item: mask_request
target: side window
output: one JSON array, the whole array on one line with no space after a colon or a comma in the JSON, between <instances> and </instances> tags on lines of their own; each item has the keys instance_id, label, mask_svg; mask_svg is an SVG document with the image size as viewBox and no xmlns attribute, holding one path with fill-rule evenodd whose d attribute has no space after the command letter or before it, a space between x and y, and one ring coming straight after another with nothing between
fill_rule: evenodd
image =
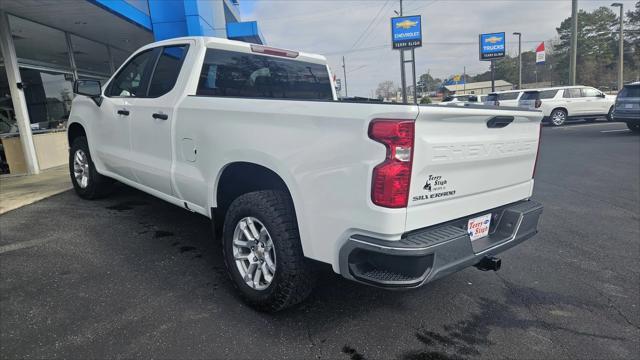
<instances>
[{"instance_id":1,"label":"side window","mask_svg":"<svg viewBox=\"0 0 640 360\"><path fill-rule=\"evenodd\" d=\"M565 88L563 97L566 98L580 98L581 96L581 92L579 88L569 88L571 89L566 89Z\"/></svg>"},{"instance_id":2,"label":"side window","mask_svg":"<svg viewBox=\"0 0 640 360\"><path fill-rule=\"evenodd\" d=\"M519 92L509 92L511 93L507 93L499 94L499 99L502 100L514 100L518 98Z\"/></svg>"},{"instance_id":3,"label":"side window","mask_svg":"<svg viewBox=\"0 0 640 360\"><path fill-rule=\"evenodd\" d=\"M548 90L540 92L540 99L553 99L556 95L558 91L559 90Z\"/></svg>"},{"instance_id":4,"label":"side window","mask_svg":"<svg viewBox=\"0 0 640 360\"><path fill-rule=\"evenodd\" d=\"M137 55L128 62L116 76L110 84L106 94L107 96L128 97L142 97L146 96L146 84L148 80L148 72L155 58L153 49L149 49Z\"/></svg>"},{"instance_id":5,"label":"side window","mask_svg":"<svg viewBox=\"0 0 640 360\"><path fill-rule=\"evenodd\" d=\"M164 47L155 67L149 87L148 97L158 97L163 95L172 90L177 80L183 62L188 49L188 45L179 45L177 46L168 46Z\"/></svg>"},{"instance_id":6,"label":"side window","mask_svg":"<svg viewBox=\"0 0 640 360\"><path fill-rule=\"evenodd\" d=\"M582 91L582 97L598 97L600 93L598 90L591 88L583 88Z\"/></svg>"}]
</instances>

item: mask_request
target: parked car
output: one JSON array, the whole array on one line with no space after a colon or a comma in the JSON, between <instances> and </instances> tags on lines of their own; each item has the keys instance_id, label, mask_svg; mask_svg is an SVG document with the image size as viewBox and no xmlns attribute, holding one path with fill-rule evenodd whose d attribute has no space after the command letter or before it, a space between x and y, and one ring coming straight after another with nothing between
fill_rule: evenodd
<instances>
[{"instance_id":1,"label":"parked car","mask_svg":"<svg viewBox=\"0 0 640 360\"><path fill-rule=\"evenodd\" d=\"M518 106L518 101L523 92L522 90L510 90L508 91L493 92L487 95L484 101L484 105L501 106Z\"/></svg>"},{"instance_id":2,"label":"parked car","mask_svg":"<svg viewBox=\"0 0 640 360\"><path fill-rule=\"evenodd\" d=\"M451 104L459 105L463 105L469 103L474 103L472 104L478 103L478 98L476 95L470 94L466 94L462 95L451 95L445 96L439 104L442 105L453 105Z\"/></svg>"},{"instance_id":3,"label":"parked car","mask_svg":"<svg viewBox=\"0 0 640 360\"><path fill-rule=\"evenodd\" d=\"M210 37L187 37L148 44L133 54L103 87L94 80L77 80L68 129L70 177L77 195L88 200L107 195L114 179L190 211L210 218L221 237L223 257L231 279L243 299L259 310L276 311L303 301L313 288L314 266L308 259L327 264L347 279L384 288L414 288L472 265L482 270L498 270L501 262L495 255L535 235L542 206L531 198L539 146L540 113L524 110L388 104L371 102L339 102L324 56Z\"/></svg>"},{"instance_id":4,"label":"parked car","mask_svg":"<svg viewBox=\"0 0 640 360\"><path fill-rule=\"evenodd\" d=\"M562 126L566 121L579 120L592 121L600 117L606 117L609 121L614 107L615 97L604 93L592 87L580 86L569 86L567 87L561 87L537 89L540 93L541 104L540 109L543 113L544 117L543 121L555 126Z\"/></svg>"},{"instance_id":5,"label":"parked car","mask_svg":"<svg viewBox=\"0 0 640 360\"><path fill-rule=\"evenodd\" d=\"M618 93L615 104L614 110L612 114L612 121L625 122L630 130L636 132L640 132L640 82L636 82L624 85L623 89Z\"/></svg>"}]
</instances>

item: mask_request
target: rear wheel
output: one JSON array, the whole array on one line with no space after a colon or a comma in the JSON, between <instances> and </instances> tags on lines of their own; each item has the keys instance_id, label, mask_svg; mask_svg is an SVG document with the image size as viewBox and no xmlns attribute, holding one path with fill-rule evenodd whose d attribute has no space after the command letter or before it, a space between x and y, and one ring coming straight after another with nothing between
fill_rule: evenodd
<instances>
[{"instance_id":1,"label":"rear wheel","mask_svg":"<svg viewBox=\"0 0 640 360\"><path fill-rule=\"evenodd\" d=\"M567 113L565 110L561 109L554 109L551 114L550 117L551 124L555 126L559 126L563 125L566 121L567 117Z\"/></svg>"},{"instance_id":2,"label":"rear wheel","mask_svg":"<svg viewBox=\"0 0 640 360\"><path fill-rule=\"evenodd\" d=\"M92 160L86 137L81 136L74 139L69 152L69 168L71 179L75 191L82 199L94 199L106 196L111 188L112 180L98 173Z\"/></svg>"},{"instance_id":3,"label":"rear wheel","mask_svg":"<svg viewBox=\"0 0 640 360\"><path fill-rule=\"evenodd\" d=\"M254 192L242 195L233 201L226 214L223 228L223 247L225 263L231 279L243 299L251 306L262 311L275 312L302 302L311 292L314 282L314 276L311 266L303 254L293 205L289 196L281 191L268 190Z\"/></svg>"},{"instance_id":4,"label":"rear wheel","mask_svg":"<svg viewBox=\"0 0 640 360\"><path fill-rule=\"evenodd\" d=\"M638 123L627 123L627 127L632 131L636 133L639 133L640 131L640 124Z\"/></svg>"}]
</instances>

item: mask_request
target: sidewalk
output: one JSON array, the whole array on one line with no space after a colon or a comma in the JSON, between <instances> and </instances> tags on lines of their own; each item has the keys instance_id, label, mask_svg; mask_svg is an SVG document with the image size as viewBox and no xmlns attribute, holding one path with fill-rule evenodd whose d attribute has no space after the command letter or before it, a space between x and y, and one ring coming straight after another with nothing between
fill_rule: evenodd
<instances>
[{"instance_id":1,"label":"sidewalk","mask_svg":"<svg viewBox=\"0 0 640 360\"><path fill-rule=\"evenodd\" d=\"M0 177L0 215L9 211L35 202L59 193L63 192L72 188L67 165L61 166L46 170L37 175L30 175L6 177Z\"/></svg>"}]
</instances>

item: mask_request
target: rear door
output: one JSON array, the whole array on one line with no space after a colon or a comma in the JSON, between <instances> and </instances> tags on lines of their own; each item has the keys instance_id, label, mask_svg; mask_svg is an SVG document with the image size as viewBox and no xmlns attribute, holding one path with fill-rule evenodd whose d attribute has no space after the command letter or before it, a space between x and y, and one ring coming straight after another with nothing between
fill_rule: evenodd
<instances>
[{"instance_id":1,"label":"rear door","mask_svg":"<svg viewBox=\"0 0 640 360\"><path fill-rule=\"evenodd\" d=\"M563 96L564 104L568 112L568 116L578 116L584 114L586 105L583 100L580 88L569 88L564 90Z\"/></svg>"},{"instance_id":2,"label":"rear door","mask_svg":"<svg viewBox=\"0 0 640 360\"><path fill-rule=\"evenodd\" d=\"M415 139L409 200L406 225L408 231L431 224L461 217L527 198L531 195L542 113L538 111L512 111L489 109L443 108L421 106L415 125Z\"/></svg>"},{"instance_id":3,"label":"rear door","mask_svg":"<svg viewBox=\"0 0 640 360\"><path fill-rule=\"evenodd\" d=\"M133 171L139 183L168 195L173 194L171 183L171 173L173 148L172 139L172 129L174 109L182 94L180 87L175 86L190 44L175 44L154 49L157 55L149 82L148 91L144 98L133 98L127 99L126 106L131 109L131 139Z\"/></svg>"}]
</instances>

